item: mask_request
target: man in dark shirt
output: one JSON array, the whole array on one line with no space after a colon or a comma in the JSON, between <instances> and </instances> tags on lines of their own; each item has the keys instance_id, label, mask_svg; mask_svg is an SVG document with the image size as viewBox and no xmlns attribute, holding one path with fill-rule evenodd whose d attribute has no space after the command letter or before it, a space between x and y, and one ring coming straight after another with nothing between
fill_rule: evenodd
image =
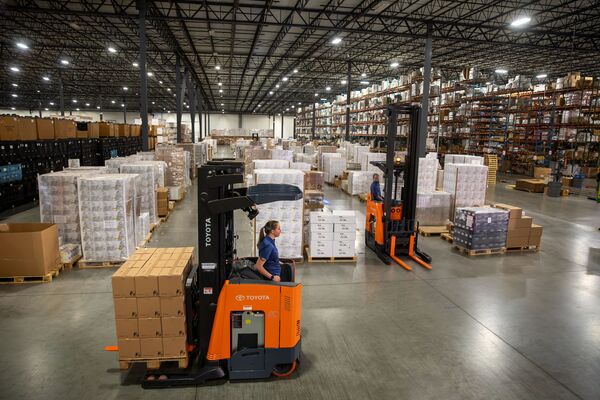
<instances>
[{"instance_id":1,"label":"man in dark shirt","mask_svg":"<svg viewBox=\"0 0 600 400\"><path fill-rule=\"evenodd\" d=\"M370 189L371 199L375 201L384 201L381 191L379 180L379 175L375 173L373 176L373 181L370 187Z\"/></svg>"}]
</instances>

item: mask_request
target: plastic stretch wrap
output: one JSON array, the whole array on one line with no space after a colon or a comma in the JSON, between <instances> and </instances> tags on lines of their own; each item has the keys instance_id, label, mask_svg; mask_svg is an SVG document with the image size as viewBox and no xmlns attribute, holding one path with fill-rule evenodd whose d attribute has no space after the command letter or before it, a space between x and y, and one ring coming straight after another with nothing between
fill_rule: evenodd
<instances>
[{"instance_id":1,"label":"plastic stretch wrap","mask_svg":"<svg viewBox=\"0 0 600 400\"><path fill-rule=\"evenodd\" d=\"M451 202L451 197L450 193L435 191L430 192L419 192L417 195L416 218L421 226L436 226L445 225L450 216Z\"/></svg>"},{"instance_id":2,"label":"plastic stretch wrap","mask_svg":"<svg viewBox=\"0 0 600 400\"><path fill-rule=\"evenodd\" d=\"M140 199L140 214L144 213L148 214L150 223L158 223L156 196L156 189L157 187L155 177L155 166L146 164L136 163L134 164L123 164L121 167L121 172L127 174L139 174L141 178L140 185L140 190L137 194ZM144 237L149 232L142 232Z\"/></svg>"},{"instance_id":3,"label":"plastic stretch wrap","mask_svg":"<svg viewBox=\"0 0 600 400\"><path fill-rule=\"evenodd\" d=\"M506 233L508 229L509 212L497 208L487 207L465 207L456 209L454 224L454 243L468 249L494 249L504 247L506 243Z\"/></svg>"}]
</instances>

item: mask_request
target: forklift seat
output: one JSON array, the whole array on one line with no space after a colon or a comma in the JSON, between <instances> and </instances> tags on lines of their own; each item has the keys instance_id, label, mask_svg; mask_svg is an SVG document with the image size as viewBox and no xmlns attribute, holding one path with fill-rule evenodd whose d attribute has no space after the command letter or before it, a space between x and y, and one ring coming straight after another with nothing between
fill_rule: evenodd
<instances>
[{"instance_id":1,"label":"forklift seat","mask_svg":"<svg viewBox=\"0 0 600 400\"><path fill-rule=\"evenodd\" d=\"M255 268L255 265L258 260L258 257L247 257L235 260L232 263L231 277L237 277L246 279L267 280L267 279L258 273ZM292 264L288 263L280 262L281 270L281 282L295 282L295 270Z\"/></svg>"}]
</instances>

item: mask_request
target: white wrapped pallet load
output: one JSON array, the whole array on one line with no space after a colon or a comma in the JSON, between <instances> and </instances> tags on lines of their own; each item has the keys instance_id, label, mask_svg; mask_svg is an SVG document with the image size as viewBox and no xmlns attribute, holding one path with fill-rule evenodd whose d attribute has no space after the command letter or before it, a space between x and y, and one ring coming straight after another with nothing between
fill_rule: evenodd
<instances>
[{"instance_id":1,"label":"white wrapped pallet load","mask_svg":"<svg viewBox=\"0 0 600 400\"><path fill-rule=\"evenodd\" d=\"M430 192L435 191L436 180L437 176L437 159L425 158L419 158L418 174L417 181L417 192Z\"/></svg>"},{"instance_id":2,"label":"white wrapped pallet load","mask_svg":"<svg viewBox=\"0 0 600 400\"><path fill-rule=\"evenodd\" d=\"M330 160L335 158L336 159L340 159L341 161L341 154L337 153L322 153L321 156L321 162L322 170L324 173L324 178L325 182L333 182L334 176L330 177L330 172L331 164Z\"/></svg>"},{"instance_id":3,"label":"white wrapped pallet load","mask_svg":"<svg viewBox=\"0 0 600 400\"><path fill-rule=\"evenodd\" d=\"M290 162L286 160L278 160L275 159L271 160L254 160L254 169L286 169L290 168Z\"/></svg>"},{"instance_id":4,"label":"white wrapped pallet load","mask_svg":"<svg viewBox=\"0 0 600 400\"><path fill-rule=\"evenodd\" d=\"M140 199L140 213L148 213L150 223L157 223L158 219L156 199L156 181L154 176L155 172L155 166L150 164L133 163L131 164L125 164L121 165L121 172L127 174L139 174L141 178L140 191L137 195ZM142 232L144 238L149 231L147 232ZM139 236L137 241L139 242Z\"/></svg>"},{"instance_id":5,"label":"white wrapped pallet load","mask_svg":"<svg viewBox=\"0 0 600 400\"><path fill-rule=\"evenodd\" d=\"M135 250L135 205L136 193L135 188L138 175L128 174L107 174L80 178L78 195L81 224L81 235L83 256L86 261L113 261L126 260Z\"/></svg>"},{"instance_id":6,"label":"white wrapped pallet load","mask_svg":"<svg viewBox=\"0 0 600 400\"><path fill-rule=\"evenodd\" d=\"M444 171L444 181L443 190L451 194L452 198L453 208L462 207L481 206L485 204L485 198L487 186L487 166L468 164L446 164Z\"/></svg>"},{"instance_id":7,"label":"white wrapped pallet load","mask_svg":"<svg viewBox=\"0 0 600 400\"><path fill-rule=\"evenodd\" d=\"M371 161L386 161L386 153L365 152L360 154L361 159L359 161L361 165L361 170L366 171L371 171L378 174L382 175L381 170L377 167L371 164Z\"/></svg>"},{"instance_id":8,"label":"white wrapped pallet load","mask_svg":"<svg viewBox=\"0 0 600 400\"><path fill-rule=\"evenodd\" d=\"M432 191L430 192L420 192L417 194L416 217L417 220L421 226L436 226L445 225L450 216L451 204L451 197L450 193L438 191Z\"/></svg>"},{"instance_id":9,"label":"white wrapped pallet load","mask_svg":"<svg viewBox=\"0 0 600 400\"><path fill-rule=\"evenodd\" d=\"M255 219L255 245L258 241L260 230L269 220L279 220L282 230L281 236L277 239L276 244L281 258L300 258L303 256L302 249L302 219L304 199L300 199L295 201L283 201L261 204L257 206L259 213ZM254 184L289 184L297 187L304 192L304 172L299 170L285 169L265 169L254 171ZM256 252L256 245L254 249Z\"/></svg>"},{"instance_id":10,"label":"white wrapped pallet load","mask_svg":"<svg viewBox=\"0 0 600 400\"><path fill-rule=\"evenodd\" d=\"M311 165L310 163L300 162L293 162L291 163L290 164L290 169L294 169L304 171L311 171Z\"/></svg>"},{"instance_id":11,"label":"white wrapped pallet load","mask_svg":"<svg viewBox=\"0 0 600 400\"><path fill-rule=\"evenodd\" d=\"M293 162L293 152L289 150L283 150L275 148L271 150L271 156L273 160L285 160L289 162Z\"/></svg>"}]
</instances>

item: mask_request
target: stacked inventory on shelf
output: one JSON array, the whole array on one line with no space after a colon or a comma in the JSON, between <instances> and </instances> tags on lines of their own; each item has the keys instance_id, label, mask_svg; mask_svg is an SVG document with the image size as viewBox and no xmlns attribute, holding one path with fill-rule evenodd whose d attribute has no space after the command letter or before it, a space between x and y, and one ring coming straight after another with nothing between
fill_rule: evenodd
<instances>
[{"instance_id":1,"label":"stacked inventory on shelf","mask_svg":"<svg viewBox=\"0 0 600 400\"><path fill-rule=\"evenodd\" d=\"M313 137L313 124L314 126L314 139L326 139L331 138L332 110L332 105L329 103L317 103L304 107L298 107L295 119L295 134L301 137Z\"/></svg>"}]
</instances>

